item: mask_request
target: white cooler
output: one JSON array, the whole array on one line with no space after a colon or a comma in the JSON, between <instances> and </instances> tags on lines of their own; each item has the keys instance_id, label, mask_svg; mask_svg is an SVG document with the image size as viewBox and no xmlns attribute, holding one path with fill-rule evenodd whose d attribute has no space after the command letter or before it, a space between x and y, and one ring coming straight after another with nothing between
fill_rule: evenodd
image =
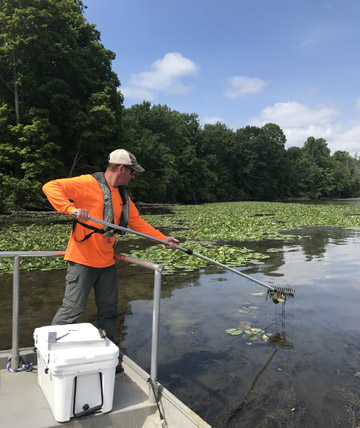
<instances>
[{"instance_id":1,"label":"white cooler","mask_svg":"<svg viewBox=\"0 0 360 428\"><path fill-rule=\"evenodd\" d=\"M38 365L38 382L48 402L56 421L61 422L69 421L73 417L77 417L99 411L105 413L111 411L113 403L115 376L115 368L118 364L119 348L107 338L101 336L98 329L89 323L48 326L36 328L34 332L34 340L37 351Z\"/></svg>"}]
</instances>

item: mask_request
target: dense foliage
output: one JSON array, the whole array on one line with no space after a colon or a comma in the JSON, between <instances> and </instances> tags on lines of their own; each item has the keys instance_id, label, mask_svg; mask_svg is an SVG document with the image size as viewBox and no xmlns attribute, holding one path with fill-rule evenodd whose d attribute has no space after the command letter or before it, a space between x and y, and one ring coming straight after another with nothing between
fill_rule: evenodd
<instances>
[{"instance_id":1,"label":"dense foliage","mask_svg":"<svg viewBox=\"0 0 360 428\"><path fill-rule=\"evenodd\" d=\"M309 137L302 147L285 148L286 137L278 125L269 123L261 128L249 126L234 131L219 123L200 128L196 115L182 114L165 106L152 106L147 101L140 105L135 105L124 111L123 119L126 141L135 149L148 172L135 180L132 184L132 193L138 200L150 202L170 202L195 203L246 200L274 200L288 198L353 197L360 193L360 160L346 152L338 151L331 155L325 139Z\"/></svg>"},{"instance_id":2,"label":"dense foliage","mask_svg":"<svg viewBox=\"0 0 360 428\"><path fill-rule=\"evenodd\" d=\"M41 184L52 178L88 171L90 164L100 168L103 163L104 154L119 141L121 132L121 113L123 98L117 90L120 82L111 68L111 62L115 57L114 53L105 49L100 42L100 33L82 17L83 6L81 0L0 0L0 187L0 203L2 209L37 208L41 202Z\"/></svg>"},{"instance_id":3,"label":"dense foliage","mask_svg":"<svg viewBox=\"0 0 360 428\"><path fill-rule=\"evenodd\" d=\"M268 124L261 128L250 126L234 131L219 123L201 128L196 114L181 113L160 105L152 106L147 102L124 109L119 80L111 67L115 55L100 43L100 35L93 24L88 23L83 15L84 6L81 0L0 0L0 212L24 209L40 209L48 206L41 192L41 185L50 179L97 171L105 168L108 153L118 146L133 151L147 171L132 182L131 194L135 200L146 202L178 202L187 204L248 199L255 200L271 200L302 197L350 197L359 195L360 183L360 163L358 158L341 151L331 154L324 139L309 137L302 148L285 148L286 137L277 124Z\"/></svg>"}]
</instances>

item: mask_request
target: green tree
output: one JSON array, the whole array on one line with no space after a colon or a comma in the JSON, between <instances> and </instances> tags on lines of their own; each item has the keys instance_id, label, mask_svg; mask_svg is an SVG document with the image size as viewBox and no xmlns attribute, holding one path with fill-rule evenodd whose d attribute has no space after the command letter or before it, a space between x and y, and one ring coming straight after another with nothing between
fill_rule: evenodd
<instances>
[{"instance_id":1,"label":"green tree","mask_svg":"<svg viewBox=\"0 0 360 428\"><path fill-rule=\"evenodd\" d=\"M131 183L132 193L139 200L150 202L182 202L191 203L196 201L196 187L197 183L195 177L199 172L199 163L196 152L196 143L199 126L196 114L183 114L161 105L153 106L148 102L135 105L124 111L123 120L125 132L124 140L128 148L136 153L139 161L147 171L146 175L138 175L137 180Z\"/></svg>"},{"instance_id":2,"label":"green tree","mask_svg":"<svg viewBox=\"0 0 360 428\"><path fill-rule=\"evenodd\" d=\"M226 201L239 199L243 194L237 185L237 174L239 167L239 158L236 151L236 144L234 132L221 122L214 124L206 124L200 136L198 144L198 156L204 163L204 169L207 179L202 182L202 186L206 185L207 189L207 202L214 201Z\"/></svg>"},{"instance_id":3,"label":"green tree","mask_svg":"<svg viewBox=\"0 0 360 428\"><path fill-rule=\"evenodd\" d=\"M311 198L328 197L331 195L335 187L335 179L333 173L330 155L330 150L327 145L326 141L322 138L315 139L314 137L309 137L303 146L302 153L305 165L307 162L306 173L306 181L307 193Z\"/></svg>"},{"instance_id":4,"label":"green tree","mask_svg":"<svg viewBox=\"0 0 360 428\"><path fill-rule=\"evenodd\" d=\"M289 167L289 175L288 188L289 192L288 196L292 198L305 197L307 193L307 184L306 180L307 174L307 170L310 166L309 162L304 159L302 153L302 148L298 147L291 147L287 149L287 160Z\"/></svg>"},{"instance_id":5,"label":"green tree","mask_svg":"<svg viewBox=\"0 0 360 428\"><path fill-rule=\"evenodd\" d=\"M322 168L328 168L330 161L330 150L327 144L325 139L321 138L316 139L313 137L309 137L304 144L303 151L304 157L306 157L312 165L316 165Z\"/></svg>"},{"instance_id":6,"label":"green tree","mask_svg":"<svg viewBox=\"0 0 360 428\"><path fill-rule=\"evenodd\" d=\"M335 187L332 195L330 196L337 197L347 198L359 195L360 191L360 161L352 156L346 151L336 151L331 158L333 163L333 171L335 182Z\"/></svg>"},{"instance_id":7,"label":"green tree","mask_svg":"<svg viewBox=\"0 0 360 428\"><path fill-rule=\"evenodd\" d=\"M115 146L121 135L121 115L123 98L117 89L120 83L116 75L111 71L111 63L115 56L100 43L100 33L83 16L83 3L79 0L0 0L0 151L6 155L1 167L0 188L3 197L7 198L7 181L17 182L21 188L21 180L37 188L40 183L56 176L64 176L100 168L105 153Z\"/></svg>"},{"instance_id":8,"label":"green tree","mask_svg":"<svg viewBox=\"0 0 360 428\"><path fill-rule=\"evenodd\" d=\"M261 128L250 126L237 130L236 136L240 149L240 156L242 160L241 177L239 185L241 185L245 193L252 199L272 200L288 196L288 187L289 167L285 147L286 139L282 131L277 125L270 123Z\"/></svg>"}]
</instances>

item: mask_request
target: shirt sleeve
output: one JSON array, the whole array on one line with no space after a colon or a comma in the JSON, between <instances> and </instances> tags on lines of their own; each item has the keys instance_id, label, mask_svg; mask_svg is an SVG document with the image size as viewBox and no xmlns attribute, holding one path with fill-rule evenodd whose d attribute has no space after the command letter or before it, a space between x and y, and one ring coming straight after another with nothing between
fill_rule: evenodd
<instances>
[{"instance_id":1,"label":"shirt sleeve","mask_svg":"<svg viewBox=\"0 0 360 428\"><path fill-rule=\"evenodd\" d=\"M78 190L81 188L81 184L83 184L83 181L80 176L75 178L59 179L51 181L45 184L42 189L50 203L56 211L70 215L76 207L73 201L76 199Z\"/></svg>"}]
</instances>

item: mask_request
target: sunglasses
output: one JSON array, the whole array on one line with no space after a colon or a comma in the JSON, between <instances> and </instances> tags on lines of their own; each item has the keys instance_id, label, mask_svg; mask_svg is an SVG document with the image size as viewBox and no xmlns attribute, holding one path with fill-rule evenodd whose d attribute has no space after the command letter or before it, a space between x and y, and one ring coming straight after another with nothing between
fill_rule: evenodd
<instances>
[{"instance_id":1,"label":"sunglasses","mask_svg":"<svg viewBox=\"0 0 360 428\"><path fill-rule=\"evenodd\" d=\"M135 170L134 168L130 166L124 165L125 168L130 171L131 175L134 175L135 174Z\"/></svg>"}]
</instances>

